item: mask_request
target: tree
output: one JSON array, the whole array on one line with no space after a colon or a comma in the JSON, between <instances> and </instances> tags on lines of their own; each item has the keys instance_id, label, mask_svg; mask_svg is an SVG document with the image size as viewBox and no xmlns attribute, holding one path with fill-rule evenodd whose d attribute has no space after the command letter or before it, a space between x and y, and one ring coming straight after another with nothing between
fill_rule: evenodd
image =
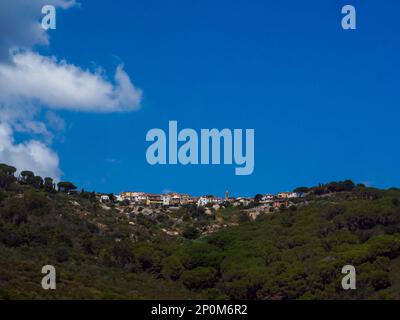
<instances>
[{"instance_id":1,"label":"tree","mask_svg":"<svg viewBox=\"0 0 400 320\"><path fill-rule=\"evenodd\" d=\"M38 216L42 216L50 213L51 209L51 203L48 199L45 193L41 192L38 192L34 190L30 190L26 192L25 191L24 196L25 206L29 213L31 213Z\"/></svg>"},{"instance_id":2,"label":"tree","mask_svg":"<svg viewBox=\"0 0 400 320\"><path fill-rule=\"evenodd\" d=\"M46 177L44 180L44 187L45 191L50 192L54 191L54 188L53 179L49 177Z\"/></svg>"},{"instance_id":3,"label":"tree","mask_svg":"<svg viewBox=\"0 0 400 320\"><path fill-rule=\"evenodd\" d=\"M222 203L222 207L223 205L226 209L227 208L231 207L231 203L229 201L225 201Z\"/></svg>"},{"instance_id":4,"label":"tree","mask_svg":"<svg viewBox=\"0 0 400 320\"><path fill-rule=\"evenodd\" d=\"M16 168L5 164L0 164L0 187L6 189L8 189L15 181L14 173L16 172Z\"/></svg>"},{"instance_id":5,"label":"tree","mask_svg":"<svg viewBox=\"0 0 400 320\"><path fill-rule=\"evenodd\" d=\"M64 192L69 192L73 190L76 190L77 188L73 183L69 182L60 182L57 184L58 186L59 191Z\"/></svg>"},{"instance_id":6,"label":"tree","mask_svg":"<svg viewBox=\"0 0 400 320\"><path fill-rule=\"evenodd\" d=\"M60 247L56 249L55 253L55 257L58 263L59 262L64 262L68 261L70 255L69 251L71 251L66 247Z\"/></svg>"},{"instance_id":7,"label":"tree","mask_svg":"<svg viewBox=\"0 0 400 320\"><path fill-rule=\"evenodd\" d=\"M133 252L132 247L129 241L121 241L115 243L109 247L103 249L101 255L105 264L109 266L118 267L123 267L134 262L134 256Z\"/></svg>"},{"instance_id":8,"label":"tree","mask_svg":"<svg viewBox=\"0 0 400 320\"><path fill-rule=\"evenodd\" d=\"M12 166L7 165L8 164L3 164L0 164L0 172L4 173L5 174L10 176L14 176L15 171L16 173L16 168Z\"/></svg>"},{"instance_id":9,"label":"tree","mask_svg":"<svg viewBox=\"0 0 400 320\"><path fill-rule=\"evenodd\" d=\"M355 185L353 181L349 180L344 180L346 181L332 182L327 185L327 190L329 190L331 192L337 192L350 191L354 189L355 187Z\"/></svg>"},{"instance_id":10,"label":"tree","mask_svg":"<svg viewBox=\"0 0 400 320\"><path fill-rule=\"evenodd\" d=\"M26 208L23 201L21 201L21 199L14 198L10 200L3 206L5 207L0 208L0 220L4 220L5 222L10 223L15 225L19 225L27 222L28 216Z\"/></svg>"},{"instance_id":11,"label":"tree","mask_svg":"<svg viewBox=\"0 0 400 320\"><path fill-rule=\"evenodd\" d=\"M184 270L184 268L181 263L180 259L176 256L170 256L163 260L162 274L166 277L174 281L178 280Z\"/></svg>"},{"instance_id":12,"label":"tree","mask_svg":"<svg viewBox=\"0 0 400 320\"><path fill-rule=\"evenodd\" d=\"M256 194L254 198L255 203L257 204L262 200L263 196L260 194Z\"/></svg>"},{"instance_id":13,"label":"tree","mask_svg":"<svg viewBox=\"0 0 400 320\"><path fill-rule=\"evenodd\" d=\"M141 270L145 271L160 272L162 267L161 263L163 258L162 254L157 250L151 246L147 245L140 245L134 248L134 253L137 260L140 266Z\"/></svg>"},{"instance_id":14,"label":"tree","mask_svg":"<svg viewBox=\"0 0 400 320\"><path fill-rule=\"evenodd\" d=\"M199 232L195 227L191 226L188 226L183 232L183 237L187 238L188 239L195 239L199 236Z\"/></svg>"},{"instance_id":15,"label":"tree","mask_svg":"<svg viewBox=\"0 0 400 320\"><path fill-rule=\"evenodd\" d=\"M25 170L20 173L21 179L22 182L27 184L30 185L33 183L33 180L35 176L33 172L31 171Z\"/></svg>"},{"instance_id":16,"label":"tree","mask_svg":"<svg viewBox=\"0 0 400 320\"><path fill-rule=\"evenodd\" d=\"M38 176L34 176L34 178L32 180L32 184L35 188L39 189L43 187L43 181L42 177Z\"/></svg>"},{"instance_id":17,"label":"tree","mask_svg":"<svg viewBox=\"0 0 400 320\"><path fill-rule=\"evenodd\" d=\"M294 188L294 192L299 193L307 193L311 190L307 187L299 187L295 189Z\"/></svg>"},{"instance_id":18,"label":"tree","mask_svg":"<svg viewBox=\"0 0 400 320\"><path fill-rule=\"evenodd\" d=\"M197 267L196 269L184 271L181 276L181 279L183 283L188 289L192 289L199 290L213 287L217 280L217 272L214 268L208 267Z\"/></svg>"}]
</instances>

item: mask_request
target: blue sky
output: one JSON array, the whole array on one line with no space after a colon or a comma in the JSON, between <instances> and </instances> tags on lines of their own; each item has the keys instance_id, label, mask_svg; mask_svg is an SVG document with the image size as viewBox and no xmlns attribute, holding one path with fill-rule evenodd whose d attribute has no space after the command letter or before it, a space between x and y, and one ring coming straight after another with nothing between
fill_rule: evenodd
<instances>
[{"instance_id":1,"label":"blue sky","mask_svg":"<svg viewBox=\"0 0 400 320\"><path fill-rule=\"evenodd\" d=\"M80 7L58 12L57 29L50 32L51 46L38 49L41 54L58 56L86 70L101 66L111 79L116 66L122 62L133 83L144 92L140 110L126 113L88 113L68 111L57 112L65 121L67 129L56 135L52 147L58 154L63 177L88 190L116 193L129 190L160 192L167 190L197 194L223 194L227 189L234 195L249 195L290 190L300 185L310 185L348 178L379 187L400 186L399 164L400 158L398 127L400 94L399 85L399 58L400 4L396 1L309 1L244 1L240 0L166 1L107 1L83 0ZM255 170L251 176L235 176L233 166L150 166L146 161L146 132L153 128L167 129L169 120L177 120L179 128L232 128L255 128ZM351 3L357 8L357 31L344 31L341 27L341 7Z\"/></svg>"}]
</instances>

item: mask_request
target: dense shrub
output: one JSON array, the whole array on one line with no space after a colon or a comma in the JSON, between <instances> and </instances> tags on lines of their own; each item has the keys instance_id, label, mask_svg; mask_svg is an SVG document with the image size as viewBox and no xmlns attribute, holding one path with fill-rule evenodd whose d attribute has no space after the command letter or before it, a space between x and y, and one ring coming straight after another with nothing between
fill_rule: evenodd
<instances>
[{"instance_id":1,"label":"dense shrub","mask_svg":"<svg viewBox=\"0 0 400 320\"><path fill-rule=\"evenodd\" d=\"M209 288L213 286L217 280L217 272L214 268L206 267L197 267L197 268L183 272L181 276L181 280L186 287L190 289L199 290Z\"/></svg>"}]
</instances>

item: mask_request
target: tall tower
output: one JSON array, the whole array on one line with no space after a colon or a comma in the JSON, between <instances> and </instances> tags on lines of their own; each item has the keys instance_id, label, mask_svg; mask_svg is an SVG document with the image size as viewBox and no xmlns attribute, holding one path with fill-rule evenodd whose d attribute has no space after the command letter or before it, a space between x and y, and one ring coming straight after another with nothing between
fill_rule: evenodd
<instances>
[{"instance_id":1,"label":"tall tower","mask_svg":"<svg viewBox=\"0 0 400 320\"><path fill-rule=\"evenodd\" d=\"M229 193L228 189L225 193L225 200L228 201L229 199Z\"/></svg>"}]
</instances>

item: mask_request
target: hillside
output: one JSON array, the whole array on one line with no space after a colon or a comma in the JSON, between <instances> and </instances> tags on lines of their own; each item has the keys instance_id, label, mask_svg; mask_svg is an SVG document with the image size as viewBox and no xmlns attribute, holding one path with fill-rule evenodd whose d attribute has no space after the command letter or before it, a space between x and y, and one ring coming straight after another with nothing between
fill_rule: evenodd
<instances>
[{"instance_id":1,"label":"hillside","mask_svg":"<svg viewBox=\"0 0 400 320\"><path fill-rule=\"evenodd\" d=\"M310 192L306 204L284 208L277 212L265 212L257 216L256 221L249 221L244 210L236 208L221 208L212 216L188 206L173 213L160 211L156 214L126 213L126 208L115 205L104 206L90 193L84 192L73 194L46 189L45 185L9 180L3 172L0 196L0 299L7 299L221 299L400 299L400 293L400 191L396 189L380 190L360 186L328 193ZM55 265L57 272L57 291L46 291L41 288L41 267L47 264ZM355 265L357 272L357 291L344 291L341 287L341 268L348 264ZM183 231L172 234L165 231L171 227L175 228L179 219ZM214 225L226 225L204 234L198 231Z\"/></svg>"}]
</instances>

